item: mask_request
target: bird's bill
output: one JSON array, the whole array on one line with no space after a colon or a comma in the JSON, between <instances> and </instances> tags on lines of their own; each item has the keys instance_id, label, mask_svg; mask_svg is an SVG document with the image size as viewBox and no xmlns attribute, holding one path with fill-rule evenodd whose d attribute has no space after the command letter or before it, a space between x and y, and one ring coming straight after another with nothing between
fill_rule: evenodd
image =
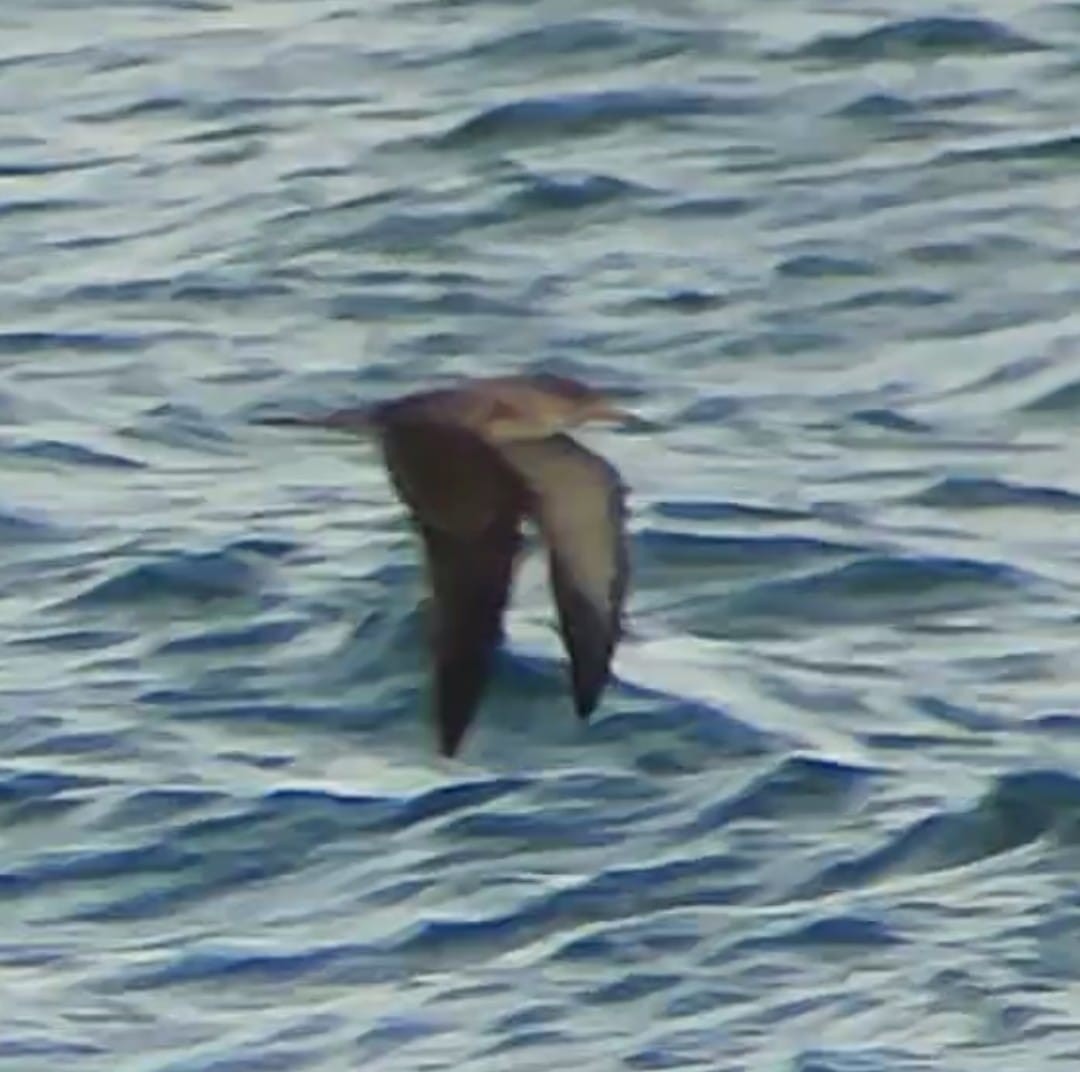
<instances>
[{"instance_id":1,"label":"bird's bill","mask_svg":"<svg viewBox=\"0 0 1080 1072\"><path fill-rule=\"evenodd\" d=\"M647 430L653 427L651 423L632 411L625 409L606 399L599 399L588 412L588 420L593 421L599 421L616 424L631 430Z\"/></svg>"},{"instance_id":2,"label":"bird's bill","mask_svg":"<svg viewBox=\"0 0 1080 1072\"><path fill-rule=\"evenodd\" d=\"M589 420L607 421L615 423L623 423L633 418L633 414L605 398L599 398L588 407L588 416Z\"/></svg>"}]
</instances>

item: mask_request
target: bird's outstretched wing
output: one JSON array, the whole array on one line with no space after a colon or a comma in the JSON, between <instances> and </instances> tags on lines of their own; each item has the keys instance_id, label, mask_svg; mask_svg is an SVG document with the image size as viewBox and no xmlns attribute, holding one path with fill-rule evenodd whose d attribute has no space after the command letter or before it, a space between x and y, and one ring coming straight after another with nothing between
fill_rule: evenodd
<instances>
[{"instance_id":1,"label":"bird's outstretched wing","mask_svg":"<svg viewBox=\"0 0 1080 1072\"><path fill-rule=\"evenodd\" d=\"M522 539L517 519L509 519L476 537L464 537L419 525L425 548L432 592L431 619L434 665L434 710L440 750L447 757L456 754L491 678L493 660L502 636L502 619L510 591L514 560Z\"/></svg>"},{"instance_id":2,"label":"bird's outstretched wing","mask_svg":"<svg viewBox=\"0 0 1080 1072\"><path fill-rule=\"evenodd\" d=\"M629 570L625 531L625 490L617 471L609 463L565 435L501 445L499 449L510 465L519 473L530 491L530 513L536 519L549 550L550 574L564 643L571 662L571 674L576 711L583 720L592 713L608 681L612 656L620 637Z\"/></svg>"},{"instance_id":3,"label":"bird's outstretched wing","mask_svg":"<svg viewBox=\"0 0 1080 1072\"><path fill-rule=\"evenodd\" d=\"M440 751L448 756L456 753L488 685L495 653L501 639L503 614L509 597L515 558L521 545L525 495L522 482L495 450L470 432L451 425L401 421L383 428L382 445L391 476L423 541L431 594L429 610L433 659L434 711Z\"/></svg>"}]
</instances>

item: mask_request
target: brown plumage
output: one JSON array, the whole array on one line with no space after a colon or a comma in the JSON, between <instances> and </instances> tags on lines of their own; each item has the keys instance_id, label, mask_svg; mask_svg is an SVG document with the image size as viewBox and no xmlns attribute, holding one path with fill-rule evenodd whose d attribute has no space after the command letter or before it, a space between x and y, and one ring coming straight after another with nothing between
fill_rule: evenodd
<instances>
[{"instance_id":1,"label":"brown plumage","mask_svg":"<svg viewBox=\"0 0 1080 1072\"><path fill-rule=\"evenodd\" d=\"M488 685L526 518L535 522L548 549L550 577L561 633L569 657L574 705L583 720L592 713L608 680L611 658L619 640L628 576L623 485L614 467L564 434L564 430L590 420L636 421L581 382L562 377L540 375L477 379L457 387L420 392L364 410L343 410L318 419L276 423L302 423L377 435L394 489L406 506L423 543L431 594L434 708L440 751L449 756L457 751Z\"/></svg>"}]
</instances>

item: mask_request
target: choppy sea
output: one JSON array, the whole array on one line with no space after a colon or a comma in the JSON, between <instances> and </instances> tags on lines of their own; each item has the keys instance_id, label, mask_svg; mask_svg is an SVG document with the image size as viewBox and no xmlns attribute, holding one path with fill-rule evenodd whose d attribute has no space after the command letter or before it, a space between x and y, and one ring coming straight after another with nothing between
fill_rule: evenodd
<instances>
[{"instance_id":1,"label":"choppy sea","mask_svg":"<svg viewBox=\"0 0 1080 1072\"><path fill-rule=\"evenodd\" d=\"M400 0L40 0L0 12L0 1069L12 1072L365 1072L696 1069L705 1072L1029 1072L1080 1067L1080 10L1076 3L931 5L907 0L621 3ZM437 760L427 719L417 549L371 447L255 425L257 414L365 402L469 375L529 369L565 372L612 389L657 427L647 435L599 429L582 437L618 465L631 491L634 588L615 680L592 726L572 716L541 560L524 569L493 691L458 761Z\"/></svg>"}]
</instances>

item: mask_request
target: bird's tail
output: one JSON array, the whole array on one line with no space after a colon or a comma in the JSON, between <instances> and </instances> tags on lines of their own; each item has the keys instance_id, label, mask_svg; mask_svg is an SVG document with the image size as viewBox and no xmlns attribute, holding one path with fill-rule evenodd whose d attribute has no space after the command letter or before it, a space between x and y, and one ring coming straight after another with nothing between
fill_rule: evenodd
<instances>
[{"instance_id":1,"label":"bird's tail","mask_svg":"<svg viewBox=\"0 0 1080 1072\"><path fill-rule=\"evenodd\" d=\"M355 435L365 435L375 430L370 410L358 407L339 410L324 414L309 415L289 414L270 414L254 418L252 423L256 425L278 427L312 427L340 431Z\"/></svg>"}]
</instances>

